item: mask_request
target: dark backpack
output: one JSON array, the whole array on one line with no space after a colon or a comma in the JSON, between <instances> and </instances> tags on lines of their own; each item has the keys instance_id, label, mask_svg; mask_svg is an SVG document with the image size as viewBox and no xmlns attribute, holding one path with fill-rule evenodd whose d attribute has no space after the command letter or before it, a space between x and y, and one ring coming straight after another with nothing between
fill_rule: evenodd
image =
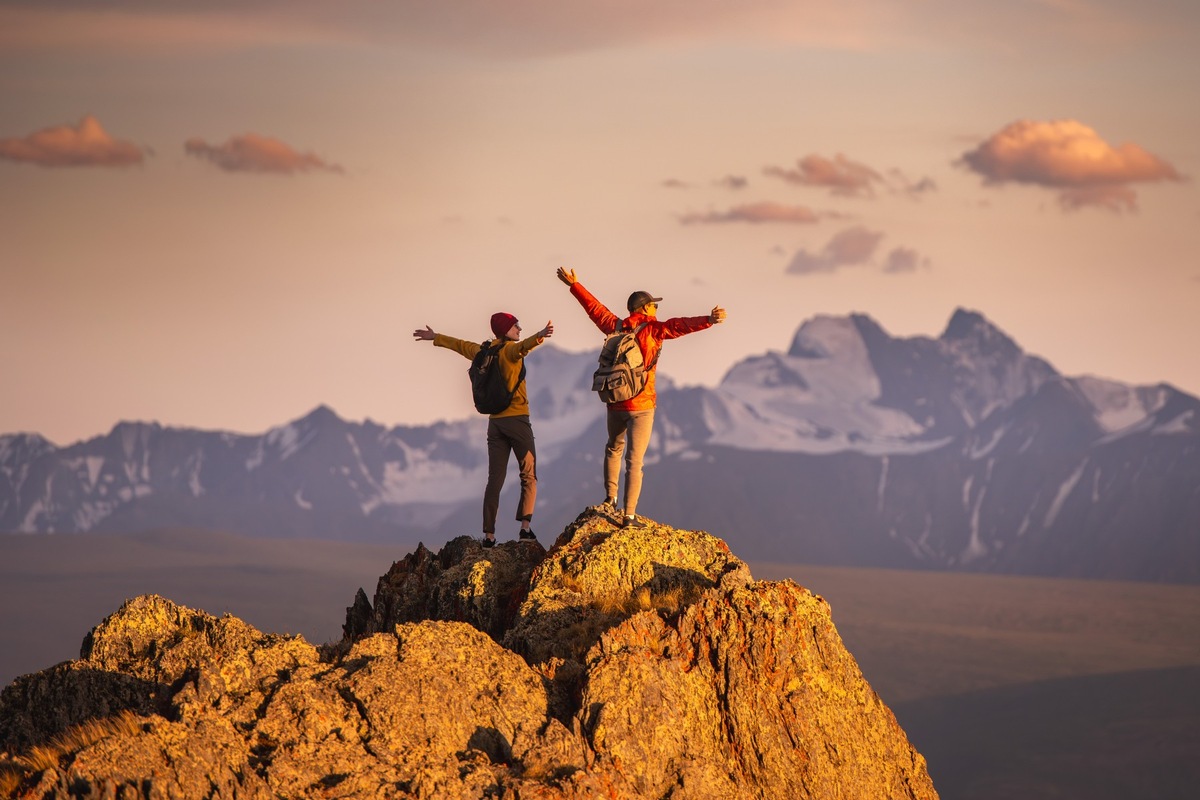
<instances>
[{"instance_id":1,"label":"dark backpack","mask_svg":"<svg viewBox=\"0 0 1200 800\"><path fill-rule=\"evenodd\" d=\"M620 328L607 336L600 352L597 369L593 376L592 390L598 393L601 400L606 403L622 402L636 396L644 389L648 373L654 366L653 362L649 364L644 363L644 355L635 337L647 323L642 323L632 330Z\"/></svg>"},{"instance_id":2,"label":"dark backpack","mask_svg":"<svg viewBox=\"0 0 1200 800\"><path fill-rule=\"evenodd\" d=\"M499 413L507 409L511 404L516 387L525 379L526 369L523 360L517 382L512 388L508 386L500 365L500 351L504 344L505 340L498 340L494 346L490 346L488 341L483 342L479 351L473 358L469 371L474 405L479 413L492 415Z\"/></svg>"}]
</instances>

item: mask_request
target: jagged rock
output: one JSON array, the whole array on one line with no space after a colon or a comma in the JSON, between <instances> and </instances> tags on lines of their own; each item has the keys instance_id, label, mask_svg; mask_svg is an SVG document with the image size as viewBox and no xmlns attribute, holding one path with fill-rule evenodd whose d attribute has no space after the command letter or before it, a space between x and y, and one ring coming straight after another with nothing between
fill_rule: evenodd
<instances>
[{"instance_id":1,"label":"jagged rock","mask_svg":"<svg viewBox=\"0 0 1200 800\"><path fill-rule=\"evenodd\" d=\"M348 613L344 642L318 649L299 638L264 634L232 617L215 618L154 596L134 598L90 633L78 660L21 678L0 695L0 798L159 797L522 798L526 800L775 798L937 798L923 760L867 683L837 634L825 601L792 582L757 582L722 541L706 533L653 524L643 529L621 529L598 510L588 510L563 532L548 555L539 546L516 542L485 550L464 536L434 555L422 547L381 577L373 609L361 589Z\"/></svg>"},{"instance_id":2,"label":"jagged rock","mask_svg":"<svg viewBox=\"0 0 1200 800\"><path fill-rule=\"evenodd\" d=\"M641 612L605 634L589 656L583 701L592 747L620 764L636 765L635 784L644 797L662 797L681 786L707 786L705 797L837 797L890 798L933 796L922 758L911 748L890 711L868 685L834 629L825 600L790 582L760 582L724 593L710 592L687 609L673 626L654 613Z\"/></svg>"},{"instance_id":3,"label":"jagged rock","mask_svg":"<svg viewBox=\"0 0 1200 800\"><path fill-rule=\"evenodd\" d=\"M499 641L510 625L528 589L530 573L545 556L545 550L535 541L508 542L486 549L474 538L462 536L450 541L435 555L420 543L416 550L394 564L379 580L372 608L361 589L353 605L347 609L347 621L343 627L345 639L350 641L372 633L391 630L397 624L427 620L466 621Z\"/></svg>"},{"instance_id":4,"label":"jagged rock","mask_svg":"<svg viewBox=\"0 0 1200 800\"><path fill-rule=\"evenodd\" d=\"M745 564L732 555L726 543L702 531L679 530L651 522L649 528L623 528L597 508L583 514L561 534L549 556L539 564L531 578L528 594L503 642L535 664L553 657L580 661L605 630L635 612L657 607L672 614L723 579L731 585L746 584L752 579Z\"/></svg>"}]
</instances>

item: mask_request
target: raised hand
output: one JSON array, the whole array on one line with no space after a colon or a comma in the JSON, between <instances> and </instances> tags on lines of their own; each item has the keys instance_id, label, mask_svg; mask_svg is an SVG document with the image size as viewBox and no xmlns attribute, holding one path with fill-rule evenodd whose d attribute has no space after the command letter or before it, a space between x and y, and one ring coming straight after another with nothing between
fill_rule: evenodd
<instances>
[{"instance_id":1,"label":"raised hand","mask_svg":"<svg viewBox=\"0 0 1200 800\"><path fill-rule=\"evenodd\" d=\"M548 321L546 325L542 330L538 332L537 336L539 339L543 339L551 337L554 330L552 321Z\"/></svg>"},{"instance_id":2,"label":"raised hand","mask_svg":"<svg viewBox=\"0 0 1200 800\"><path fill-rule=\"evenodd\" d=\"M710 323L717 324L723 322L726 318L727 314L723 307L715 306L709 316Z\"/></svg>"},{"instance_id":3,"label":"raised hand","mask_svg":"<svg viewBox=\"0 0 1200 800\"><path fill-rule=\"evenodd\" d=\"M558 268L556 273L558 278L568 286L574 285L578 281L574 269Z\"/></svg>"},{"instance_id":4,"label":"raised hand","mask_svg":"<svg viewBox=\"0 0 1200 800\"><path fill-rule=\"evenodd\" d=\"M433 341L436 335L434 331L427 325L425 329L416 329L413 334L415 341Z\"/></svg>"}]
</instances>

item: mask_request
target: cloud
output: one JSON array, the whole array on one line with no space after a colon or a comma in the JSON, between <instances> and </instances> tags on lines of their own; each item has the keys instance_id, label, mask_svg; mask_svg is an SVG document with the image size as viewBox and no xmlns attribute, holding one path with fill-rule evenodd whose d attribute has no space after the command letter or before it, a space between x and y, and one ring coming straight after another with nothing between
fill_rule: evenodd
<instances>
[{"instance_id":1,"label":"cloud","mask_svg":"<svg viewBox=\"0 0 1200 800\"><path fill-rule=\"evenodd\" d=\"M149 151L130 142L113 139L94 116L87 115L75 126L65 125L42 129L22 138L0 139L0 158L47 167L124 167L143 163Z\"/></svg>"},{"instance_id":2,"label":"cloud","mask_svg":"<svg viewBox=\"0 0 1200 800\"><path fill-rule=\"evenodd\" d=\"M882 232L871 231L861 226L854 226L835 234L819 253L810 253L806 250L800 250L793 257L785 271L790 274L809 274L835 271L843 267L865 265L870 261L884 235Z\"/></svg>"},{"instance_id":3,"label":"cloud","mask_svg":"<svg viewBox=\"0 0 1200 800\"><path fill-rule=\"evenodd\" d=\"M279 139L250 133L231 138L221 145L211 145L199 138L191 138L183 145L187 154L210 162L224 170L232 172L259 172L288 174L318 170L343 173L343 167L325 161L312 153L300 153Z\"/></svg>"},{"instance_id":4,"label":"cloud","mask_svg":"<svg viewBox=\"0 0 1200 800\"><path fill-rule=\"evenodd\" d=\"M919 267L929 267L929 260L921 257L915 249L904 247L897 247L890 251L883 265L883 272L888 273L902 273L915 272Z\"/></svg>"},{"instance_id":5,"label":"cloud","mask_svg":"<svg viewBox=\"0 0 1200 800\"><path fill-rule=\"evenodd\" d=\"M732 175L728 175L715 181L714 184L720 187L735 191L743 189L748 186L748 179L743 176Z\"/></svg>"},{"instance_id":6,"label":"cloud","mask_svg":"<svg viewBox=\"0 0 1200 800\"><path fill-rule=\"evenodd\" d=\"M884 184L884 178L880 173L866 165L853 161L839 153L831 160L815 154L805 156L798 160L796 168L792 169L770 166L763 169L764 174L797 185L812 186L829 189L833 195L865 197L874 196L874 184Z\"/></svg>"},{"instance_id":7,"label":"cloud","mask_svg":"<svg viewBox=\"0 0 1200 800\"><path fill-rule=\"evenodd\" d=\"M1028 184L1060 190L1059 203L1066 210L1092 206L1118 211L1136 209L1136 194L1129 184L1145 182L1182 181L1183 177L1171 164L1132 142L1113 147L1093 129L1075 120L1066 119L1047 122L1024 120L1013 122L971 150L964 152L956 164L979 174L988 186L1010 183Z\"/></svg>"},{"instance_id":8,"label":"cloud","mask_svg":"<svg viewBox=\"0 0 1200 800\"><path fill-rule=\"evenodd\" d=\"M818 222L821 215L804 206L792 206L768 202L762 202L737 206L723 212L692 213L680 216L680 221L683 225L733 223L731 222L810 224Z\"/></svg>"},{"instance_id":9,"label":"cloud","mask_svg":"<svg viewBox=\"0 0 1200 800\"><path fill-rule=\"evenodd\" d=\"M883 232L872 231L862 226L856 226L837 232L819 252L813 253L803 249L796 252L785 270L786 274L803 275L834 272L844 267L858 267L873 266L873 259L884 236ZM929 259L920 255L914 248L896 247L889 252L880 267L881 271L890 274L904 274L931 267Z\"/></svg>"},{"instance_id":10,"label":"cloud","mask_svg":"<svg viewBox=\"0 0 1200 800\"><path fill-rule=\"evenodd\" d=\"M607 48L663 44L675 46L707 42L796 45L865 52L900 46L917 49L926 44L992 48L1005 52L1019 39L1024 50L1095 52L1166 38L1187 43L1195 36L1195 20L1187 2L1142 4L1111 2L964 3L959 0L926 0L920 3L898 3L893 0L794 0L699 0L649 3L632 0L466 0L433 3L428 0L206 0L55 0L11 0L0 4L0 51L46 52L50 50L175 53L218 48L259 48L265 45L333 44L361 41L509 57L539 57Z\"/></svg>"},{"instance_id":11,"label":"cloud","mask_svg":"<svg viewBox=\"0 0 1200 800\"><path fill-rule=\"evenodd\" d=\"M160 53L283 45L370 42L499 57L546 57L611 48L665 44L675 46L714 41L787 43L861 50L868 42L896 41L889 19L898 15L878 6L887 0L844 0L851 8L830 7L824 1L791 3L774 0L699 0L647 3L636 0L460 0L445 3L426 0L341 0L335 4L324 0L122 0L57 0L53 4L32 0L0 4L0 47L44 52L48 49L130 51Z\"/></svg>"},{"instance_id":12,"label":"cloud","mask_svg":"<svg viewBox=\"0 0 1200 800\"><path fill-rule=\"evenodd\" d=\"M888 170L888 184L892 192L908 196L913 199L918 199L923 195L937 191L937 184L932 178L926 177L916 181L911 180L905 173L898 169Z\"/></svg>"},{"instance_id":13,"label":"cloud","mask_svg":"<svg viewBox=\"0 0 1200 800\"><path fill-rule=\"evenodd\" d=\"M1068 211L1078 210L1087 206L1093 206L1119 213L1126 211L1132 212L1137 211L1136 192L1127 186L1115 185L1102 185L1100 186L1090 186L1064 190L1059 195L1058 200L1061 207Z\"/></svg>"},{"instance_id":14,"label":"cloud","mask_svg":"<svg viewBox=\"0 0 1200 800\"><path fill-rule=\"evenodd\" d=\"M917 200L922 195L937 190L937 185L931 178L911 179L900 169L889 169L885 174L863 163L854 161L839 152L831 159L815 154L805 156L798 160L795 168L768 166L762 171L765 175L777 178L794 185L809 186L827 189L835 196L874 198L878 189Z\"/></svg>"},{"instance_id":15,"label":"cloud","mask_svg":"<svg viewBox=\"0 0 1200 800\"><path fill-rule=\"evenodd\" d=\"M721 188L733 191L741 190L747 187L749 183L748 179L743 176L734 175L730 174L718 179L712 181L712 184ZM660 185L665 188L674 189L690 189L694 188L693 184L676 178L669 178L662 181Z\"/></svg>"}]
</instances>

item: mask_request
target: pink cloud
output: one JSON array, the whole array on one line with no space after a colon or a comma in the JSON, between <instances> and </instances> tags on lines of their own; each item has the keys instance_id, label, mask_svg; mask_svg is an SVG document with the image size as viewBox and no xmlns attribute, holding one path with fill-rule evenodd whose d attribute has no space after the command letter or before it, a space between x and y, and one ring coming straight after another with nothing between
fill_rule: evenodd
<instances>
[{"instance_id":1,"label":"pink cloud","mask_svg":"<svg viewBox=\"0 0 1200 800\"><path fill-rule=\"evenodd\" d=\"M453 4L422 0L341 0L259 0L255 2L217 2L213 0L175 0L169 3L146 0L60 0L10 8L0 2L0 46L10 45L26 50L97 48L116 51L132 47L144 52L171 52L175 49L251 48L256 46L361 41L410 44L437 50L447 49L509 57L542 56L657 42L673 44L712 40L795 42L859 49L879 31L892 38L883 8L871 12L761 0L730 3L725 0L694 0L688 3L646 3L635 0L502 0L462 0ZM853 5L875 6L881 0L852 0Z\"/></svg>"},{"instance_id":2,"label":"pink cloud","mask_svg":"<svg viewBox=\"0 0 1200 800\"><path fill-rule=\"evenodd\" d=\"M1184 180L1179 172L1169 163L1131 142L1113 147L1094 130L1078 121L1068 119L1047 122L1024 120L1013 122L971 150L963 153L957 164L981 175L986 186L1013 183L1029 184L1061 190L1060 203L1065 209L1075 209L1090 205L1117 211L1136 209L1136 193L1127 185L1131 183Z\"/></svg>"},{"instance_id":3,"label":"pink cloud","mask_svg":"<svg viewBox=\"0 0 1200 800\"><path fill-rule=\"evenodd\" d=\"M336 172L340 173L344 171L341 166L327 162L312 153L301 153L279 139L250 133L234 137L219 145L211 145L199 138L191 138L184 145L185 153L209 161L224 170L232 172L261 172L287 174L317 170Z\"/></svg>"},{"instance_id":4,"label":"pink cloud","mask_svg":"<svg viewBox=\"0 0 1200 800\"><path fill-rule=\"evenodd\" d=\"M209 0L105 0L60 0L0 4L0 48L44 52L48 49L128 51L170 53L185 50L360 41L408 44L438 50L450 49L503 56L539 56L654 43L674 45L708 41L783 43L863 52L902 45L958 43L1007 51L1018 38L1026 48L1108 50L1132 43L1161 40L1164 34L1181 38L1191 33L1188 3L1051 2L989 5L983 14L977 4L943 0L901 4L887 0L845 0L838 2L760 0L647 3L634 0L465 0L439 3L426 0L341 0L257 0L253 3Z\"/></svg>"},{"instance_id":5,"label":"pink cloud","mask_svg":"<svg viewBox=\"0 0 1200 800\"><path fill-rule=\"evenodd\" d=\"M723 212L694 213L681 216L680 221L684 225L729 223L733 222L810 224L818 222L821 215L804 206L791 206L768 202L763 202L737 206Z\"/></svg>"},{"instance_id":6,"label":"pink cloud","mask_svg":"<svg viewBox=\"0 0 1200 800\"><path fill-rule=\"evenodd\" d=\"M76 126L64 125L42 129L24 137L0 139L0 158L47 167L124 167L142 163L148 151L130 142L113 139L94 116L87 115Z\"/></svg>"},{"instance_id":7,"label":"pink cloud","mask_svg":"<svg viewBox=\"0 0 1200 800\"><path fill-rule=\"evenodd\" d=\"M839 153L832 160L813 154L799 159L795 169L768 167L764 169L764 174L781 179L789 183L830 189L833 194L845 196L874 196L873 184L884 184L884 177L869 166L853 161Z\"/></svg>"},{"instance_id":8,"label":"pink cloud","mask_svg":"<svg viewBox=\"0 0 1200 800\"><path fill-rule=\"evenodd\" d=\"M332 29L310 10L292 14L281 4L225 4L202 0L179 0L169 3L134 0L110 0L102 4L86 0L60 0L54 3L0 4L0 50L15 52L102 52L126 55L162 55L309 44L315 42L344 42L350 34L343 28Z\"/></svg>"},{"instance_id":9,"label":"pink cloud","mask_svg":"<svg viewBox=\"0 0 1200 800\"><path fill-rule=\"evenodd\" d=\"M917 199L924 194L936 191L936 183L928 177L917 180L910 179L903 171L894 168L887 170L886 175L863 163L854 161L840 153L830 159L812 153L799 159L795 169L770 166L763 169L764 174L781 179L791 184L829 189L833 195L852 197L875 197L877 187L890 193Z\"/></svg>"},{"instance_id":10,"label":"pink cloud","mask_svg":"<svg viewBox=\"0 0 1200 800\"><path fill-rule=\"evenodd\" d=\"M871 231L861 226L854 226L835 234L819 253L811 253L806 250L801 250L796 253L786 269L787 274L808 274L834 271L847 266L860 266L869 263L884 235L882 232Z\"/></svg>"},{"instance_id":11,"label":"pink cloud","mask_svg":"<svg viewBox=\"0 0 1200 800\"><path fill-rule=\"evenodd\" d=\"M929 259L920 255L914 248L896 247L889 252L881 265L874 264L873 259L885 234L858 225L841 231L834 235L818 253L802 249L795 253L785 270L787 274L803 275L834 272L845 267L862 267L875 266L885 273L894 274L911 273L930 266Z\"/></svg>"}]
</instances>

